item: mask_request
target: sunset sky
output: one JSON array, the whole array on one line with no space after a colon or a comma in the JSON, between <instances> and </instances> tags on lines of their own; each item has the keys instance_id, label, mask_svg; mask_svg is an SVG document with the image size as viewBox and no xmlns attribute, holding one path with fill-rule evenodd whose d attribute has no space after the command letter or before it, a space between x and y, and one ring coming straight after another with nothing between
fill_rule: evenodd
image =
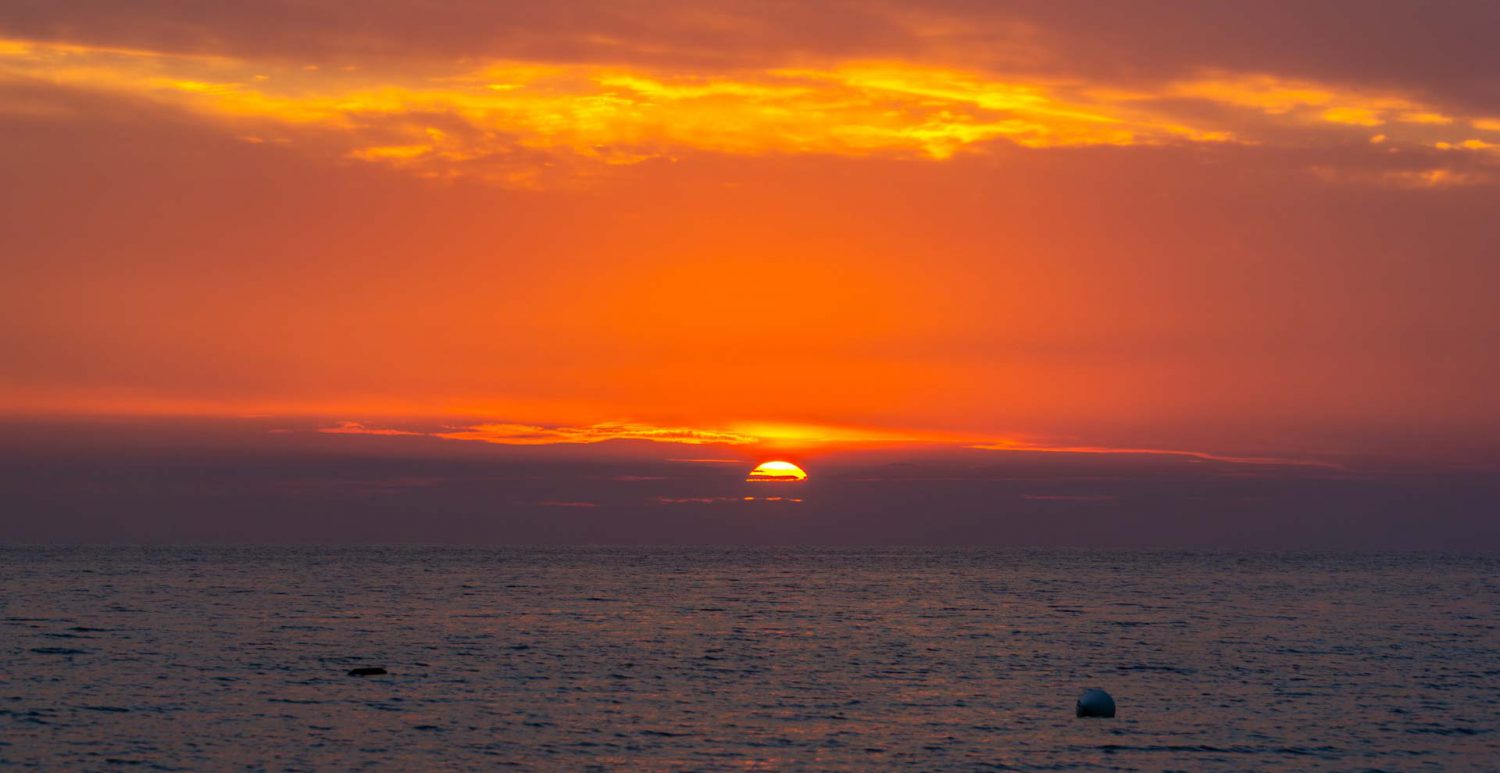
<instances>
[{"instance_id":1,"label":"sunset sky","mask_svg":"<svg viewBox=\"0 0 1500 773\"><path fill-rule=\"evenodd\" d=\"M1500 45L1500 5L1493 2L513 2L444 1L195 3L9 0L0 7L0 495L0 539L85 540L767 541L1442 547L1500 546ZM802 465L807 482L745 482L752 466L776 458Z\"/></svg>"}]
</instances>

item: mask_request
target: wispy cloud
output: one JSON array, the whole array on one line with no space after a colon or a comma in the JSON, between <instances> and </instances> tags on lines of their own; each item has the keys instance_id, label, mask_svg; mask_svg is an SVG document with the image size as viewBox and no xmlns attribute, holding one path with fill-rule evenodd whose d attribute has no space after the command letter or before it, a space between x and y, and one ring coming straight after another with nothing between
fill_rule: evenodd
<instances>
[{"instance_id":1,"label":"wispy cloud","mask_svg":"<svg viewBox=\"0 0 1500 773\"><path fill-rule=\"evenodd\" d=\"M545 425L514 423L485 423L431 432L431 436L454 440L474 441L506 445L590 444L618 440L631 440L688 445L751 446L771 448L911 444L947 440L946 435L850 427L783 423L732 423L722 427L663 426L639 422L602 422L586 425ZM743 460L714 458L686 458L671 460L688 463L738 463ZM356 432L340 424L339 431Z\"/></svg>"},{"instance_id":2,"label":"wispy cloud","mask_svg":"<svg viewBox=\"0 0 1500 773\"><path fill-rule=\"evenodd\" d=\"M759 442L754 436L731 432L679 427L663 427L637 423L602 423L585 426L543 426L520 424L491 423L477 425L459 430L433 433L437 437L454 440L465 440L508 445L588 444L616 440L640 440L691 445L719 444L724 445L746 445Z\"/></svg>"},{"instance_id":3,"label":"wispy cloud","mask_svg":"<svg viewBox=\"0 0 1500 773\"><path fill-rule=\"evenodd\" d=\"M1065 83L1014 80L908 62L832 63L820 68L685 73L610 65L497 62L421 77L346 70L309 69L269 62L15 40L0 44L0 72L9 77L39 79L56 85L117 93L185 108L237 126L243 136L256 141L316 140L341 144L347 157L434 173L481 170L528 150L567 154L607 164L630 163L692 149L736 154L815 153L848 155L893 154L943 159L985 140L1006 139L1026 147L1151 144L1229 140L1229 133L1192 126L1132 106L1084 97Z\"/></svg>"},{"instance_id":4,"label":"wispy cloud","mask_svg":"<svg viewBox=\"0 0 1500 773\"><path fill-rule=\"evenodd\" d=\"M109 93L190 111L250 142L299 144L352 159L436 177L477 176L512 185L541 185L547 175L590 174L609 167L696 151L744 155L783 154L879 155L940 160L999 141L1026 148L1271 142L1273 136L1247 114L1289 130L1314 124L1363 132L1379 126L1389 145L1432 146L1438 132L1457 126L1489 127L1493 118L1460 116L1411 97L1260 74L1221 73L1126 89L1070 77L1010 76L912 61L826 61L813 66L688 71L616 64L509 61L426 66L420 73L300 66L289 63L22 40L0 40L0 80ZM1231 110L1208 118L1201 104Z\"/></svg>"},{"instance_id":5,"label":"wispy cloud","mask_svg":"<svg viewBox=\"0 0 1500 773\"><path fill-rule=\"evenodd\" d=\"M318 428L318 432L328 434L367 435L384 436L424 436L428 433L388 428L371 427L362 423L349 421L340 423L334 426Z\"/></svg>"},{"instance_id":6,"label":"wispy cloud","mask_svg":"<svg viewBox=\"0 0 1500 773\"><path fill-rule=\"evenodd\" d=\"M1047 444L1020 440L998 440L969 446L976 449L1011 452L1062 454L1160 456L1178 457L1190 460L1233 464L1267 466L1303 466L1342 470L1342 465L1326 461L1285 457L1230 455L1188 450L1130 447L1121 447L1086 445Z\"/></svg>"},{"instance_id":7,"label":"wispy cloud","mask_svg":"<svg viewBox=\"0 0 1500 773\"><path fill-rule=\"evenodd\" d=\"M778 496L766 497L744 496L686 497L672 497L663 496L655 498L657 503L667 505L712 505L735 504L776 503L799 504L803 502L803 498Z\"/></svg>"},{"instance_id":8,"label":"wispy cloud","mask_svg":"<svg viewBox=\"0 0 1500 773\"><path fill-rule=\"evenodd\" d=\"M765 452L777 449L834 447L851 448L886 448L973 449L998 452L1097 455L1166 456L1192 461L1239 465L1307 467L1342 470L1344 466L1327 460L1281 456L1240 455L1178 449L1048 442L1020 438L982 439L945 433L882 430L786 424L735 424L726 429L661 426L637 422L604 422L582 426L487 423L461 428L436 429L428 432L382 428L350 421L317 430L322 433L381 436L417 436L514 446L539 446L563 444L594 444L615 441L644 441L680 445L743 447ZM744 464L745 460L716 458L674 458L667 461L700 464ZM752 477L756 480L778 480L775 470ZM785 479L801 479L796 474Z\"/></svg>"},{"instance_id":9,"label":"wispy cloud","mask_svg":"<svg viewBox=\"0 0 1500 773\"><path fill-rule=\"evenodd\" d=\"M637 441L694 446L744 447L764 450L798 448L913 446L952 443L959 439L950 434L809 424L752 422L732 423L718 427L667 426L631 421L612 421L581 425L492 422L418 430L377 426L355 421L344 421L316 430L326 434L384 436L415 436L512 446L585 445L617 441ZM745 464L743 459L712 457L669 458L672 462L696 464Z\"/></svg>"},{"instance_id":10,"label":"wispy cloud","mask_svg":"<svg viewBox=\"0 0 1500 773\"><path fill-rule=\"evenodd\" d=\"M1305 120L1365 126L1382 124L1396 116L1418 116L1418 123L1428 116L1436 117L1439 124L1452 121L1404 96L1373 93L1314 81L1279 77L1274 75L1210 72L1193 78L1177 81L1167 87L1166 94L1256 110L1272 116L1289 116Z\"/></svg>"},{"instance_id":11,"label":"wispy cloud","mask_svg":"<svg viewBox=\"0 0 1500 773\"><path fill-rule=\"evenodd\" d=\"M1311 169L1312 173L1325 182L1349 185L1370 185L1417 190L1435 190L1489 185L1500 179L1500 170L1492 171L1482 168L1460 168L1445 166L1427 166L1411 169L1385 169L1347 168L1330 165L1318 165Z\"/></svg>"}]
</instances>

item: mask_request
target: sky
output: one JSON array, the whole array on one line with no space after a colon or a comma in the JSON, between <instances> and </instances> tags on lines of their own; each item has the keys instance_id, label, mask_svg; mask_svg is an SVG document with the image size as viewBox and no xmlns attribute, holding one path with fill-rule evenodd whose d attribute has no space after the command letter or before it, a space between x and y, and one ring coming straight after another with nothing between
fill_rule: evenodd
<instances>
[{"instance_id":1,"label":"sky","mask_svg":"<svg viewBox=\"0 0 1500 773\"><path fill-rule=\"evenodd\" d=\"M0 8L0 494L0 541L790 542L1204 547L1500 549L1500 306L1493 301L1500 274L1500 7L1491 2L554 2L416 0L225 3L10 0ZM805 482L745 482L749 469L772 458L802 465Z\"/></svg>"}]
</instances>

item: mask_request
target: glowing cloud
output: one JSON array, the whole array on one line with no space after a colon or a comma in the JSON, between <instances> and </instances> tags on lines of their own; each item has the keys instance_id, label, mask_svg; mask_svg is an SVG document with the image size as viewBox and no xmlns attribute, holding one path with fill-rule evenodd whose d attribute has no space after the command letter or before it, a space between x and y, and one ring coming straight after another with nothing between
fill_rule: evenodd
<instances>
[{"instance_id":1,"label":"glowing cloud","mask_svg":"<svg viewBox=\"0 0 1500 773\"><path fill-rule=\"evenodd\" d=\"M955 440L952 436L938 433L906 432L815 425L736 423L723 428L663 426L637 422L603 422L577 426L495 422L422 431L377 427L360 422L346 421L316 431L327 434L383 436L418 436L506 445L592 444L618 440L646 441L696 446L755 446L765 448L862 447L942 443ZM733 464L744 463L741 459L692 457L669 459L681 463Z\"/></svg>"},{"instance_id":2,"label":"glowing cloud","mask_svg":"<svg viewBox=\"0 0 1500 773\"><path fill-rule=\"evenodd\" d=\"M485 423L462 428L431 432L431 436L453 440L475 441L503 445L589 444L615 440L637 440L688 445L758 446L772 448L802 448L822 446L874 446L902 443L932 442L938 435L869 430L842 427L784 424L732 424L725 428L703 428L660 426L636 422L603 422L582 426L548 426L514 423ZM370 429L354 422L320 431L348 434L423 434ZM735 463L740 460L712 458L673 459L673 461L699 463Z\"/></svg>"},{"instance_id":3,"label":"glowing cloud","mask_svg":"<svg viewBox=\"0 0 1500 773\"><path fill-rule=\"evenodd\" d=\"M676 427L659 427L641 424L621 423L603 423L580 427L547 427L519 424L497 424L480 424L463 430L435 433L435 436L447 439L477 441L505 445L543 445L563 443L585 444L616 440L641 440L692 445L718 444L739 445L755 443L757 438L735 433Z\"/></svg>"},{"instance_id":4,"label":"glowing cloud","mask_svg":"<svg viewBox=\"0 0 1500 773\"><path fill-rule=\"evenodd\" d=\"M1417 131L1451 124L1454 116L1401 95L1371 94L1327 84L1252 74L1218 73L1150 88L1122 89L1065 78L1014 77L910 61L828 61L817 66L684 72L641 66L513 61L432 65L422 72L383 72L352 66L329 70L278 62L21 40L0 40L0 80L109 93L190 111L222 125L245 141L301 144L355 160L391 166L429 177L475 176L510 185L533 186L561 176L575 178L594 169L683 153L880 155L942 160L998 140L1028 148L1260 142L1241 118L1227 117L1228 125L1210 126L1180 108L1183 99L1248 110L1295 124L1319 123L1362 128L1395 124ZM1475 118L1471 125L1488 128L1492 119Z\"/></svg>"},{"instance_id":5,"label":"glowing cloud","mask_svg":"<svg viewBox=\"0 0 1500 773\"><path fill-rule=\"evenodd\" d=\"M311 131L331 135L349 157L434 171L459 162L496 161L521 148L565 151L608 163L632 162L686 148L732 153L803 152L860 155L881 152L947 158L963 147L1001 137L1029 147L1226 139L1226 135L1063 96L1049 86L1002 81L976 74L903 63L890 63L716 75L659 73L591 65L545 65L511 62L426 79L343 71L331 72L213 57L5 40L0 48L0 75L7 79L40 79L56 85L117 93L175 105L243 125L250 140L285 139Z\"/></svg>"},{"instance_id":6,"label":"glowing cloud","mask_svg":"<svg viewBox=\"0 0 1500 773\"><path fill-rule=\"evenodd\" d=\"M1361 125L1368 120L1382 120L1383 111L1397 110L1423 112L1423 108L1411 100L1401 97L1370 94L1329 84L1258 74L1208 73L1201 77L1174 83L1168 87L1168 94L1258 110L1268 115L1302 115L1302 111L1311 108L1316 116L1335 123L1355 123Z\"/></svg>"},{"instance_id":7,"label":"glowing cloud","mask_svg":"<svg viewBox=\"0 0 1500 773\"><path fill-rule=\"evenodd\" d=\"M1367 128L1397 123L1406 126L1386 132L1392 136L1420 143L1430 129L1455 123L1454 116L1406 95L1375 92L1333 84L1257 74L1209 73L1200 77L1172 83L1165 88L1166 94L1232 107L1249 109L1284 122L1311 124L1318 123Z\"/></svg>"},{"instance_id":8,"label":"glowing cloud","mask_svg":"<svg viewBox=\"0 0 1500 773\"><path fill-rule=\"evenodd\" d=\"M607 422L581 426L547 426L513 423L491 423L427 432L373 427L357 422L343 422L332 427L318 428L318 433L378 436L415 436L506 445L533 446L564 444L589 444L627 440L700 446L711 445L781 449L924 447L933 448L969 448L990 451L1061 454L1170 456L1196 461L1243 465L1313 467L1342 470L1344 466L1323 460L1285 457L1233 455L1190 450L1035 442L1021 439L980 440L942 433L911 431L903 433L805 425L733 425L731 429L715 429L657 426L643 423ZM782 459L761 463L747 475L747 482L803 480L808 476L800 466ZM719 458L672 458L667 461L686 463L733 464L742 460Z\"/></svg>"},{"instance_id":9,"label":"glowing cloud","mask_svg":"<svg viewBox=\"0 0 1500 773\"><path fill-rule=\"evenodd\" d=\"M250 141L287 140L313 133L343 146L348 157L437 173L460 163L472 168L505 160L519 149L561 152L606 163L631 163L686 148L738 154L773 153L890 154L948 158L965 147L1001 137L1027 147L1152 144L1174 141L1223 141L1228 133L1197 128L1121 105L1069 95L1065 85L1010 81L975 73L901 62L836 64L822 69L792 69L714 74L659 72L618 66L501 62L433 77L313 69L233 59L24 41L0 41L0 77L42 79L55 85L105 91L175 105L239 125Z\"/></svg>"},{"instance_id":10,"label":"glowing cloud","mask_svg":"<svg viewBox=\"0 0 1500 773\"><path fill-rule=\"evenodd\" d=\"M358 422L343 422L333 427L318 428L318 432L328 434L367 435L380 436L422 436L426 433L387 428L374 428Z\"/></svg>"}]
</instances>

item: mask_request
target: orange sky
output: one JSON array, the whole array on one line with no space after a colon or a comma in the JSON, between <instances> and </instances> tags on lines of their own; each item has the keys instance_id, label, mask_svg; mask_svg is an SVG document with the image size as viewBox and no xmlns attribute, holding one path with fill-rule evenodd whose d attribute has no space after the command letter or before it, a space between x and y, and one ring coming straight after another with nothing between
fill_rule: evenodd
<instances>
[{"instance_id":1,"label":"orange sky","mask_svg":"<svg viewBox=\"0 0 1500 773\"><path fill-rule=\"evenodd\" d=\"M9 414L289 415L318 417L328 429L413 432L488 442L598 442L612 437L803 450L857 445L1170 450L1238 458L1341 462L1361 456L1463 466L1493 463L1500 420L1495 212L1500 208L1500 60L1487 36L1493 5L1456 6L1441 19L1412 7L1275 6L1145 4L1130 14L1079 4L718 3L384 4L357 17L324 2L182 11L170 2L65 9L21 1L0 12L0 261L0 409Z\"/></svg>"}]
</instances>

